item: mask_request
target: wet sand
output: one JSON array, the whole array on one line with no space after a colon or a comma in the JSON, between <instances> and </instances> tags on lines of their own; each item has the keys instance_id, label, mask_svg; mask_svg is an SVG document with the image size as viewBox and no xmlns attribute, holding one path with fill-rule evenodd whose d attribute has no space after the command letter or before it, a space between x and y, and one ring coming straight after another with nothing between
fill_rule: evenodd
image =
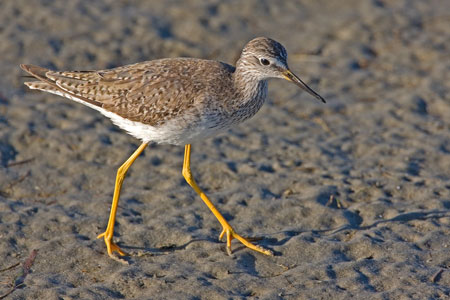
<instances>
[{"instance_id":1,"label":"wet sand","mask_svg":"<svg viewBox=\"0 0 450 300\"><path fill-rule=\"evenodd\" d=\"M450 296L450 134L450 1L278 1L167 1L30 1L0 1L0 250L0 294L10 299L444 299ZM269 36L286 45L291 69L329 101L324 106L289 82L273 79L269 85L270 99L253 119L220 135L193 146L192 171L198 182L240 235L265 237L257 243L276 252L274 258L260 255L233 241L234 256L227 256L224 243L217 241L221 226L181 176L183 148L167 145L151 145L131 168L124 183L115 234L119 246L132 254L121 262L108 258L103 240L95 239L106 227L116 170L139 144L98 113L58 96L27 90L19 63L31 63L55 69L100 69L164 57L186 56L216 59L233 64L246 41L258 36Z\"/></svg>"}]
</instances>

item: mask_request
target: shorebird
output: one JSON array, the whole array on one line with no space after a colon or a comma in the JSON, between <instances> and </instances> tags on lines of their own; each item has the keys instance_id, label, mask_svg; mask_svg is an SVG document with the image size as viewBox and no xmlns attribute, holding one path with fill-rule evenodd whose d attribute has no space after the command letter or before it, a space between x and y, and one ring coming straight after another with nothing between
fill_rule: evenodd
<instances>
[{"instance_id":1,"label":"shorebird","mask_svg":"<svg viewBox=\"0 0 450 300\"><path fill-rule=\"evenodd\" d=\"M281 44L270 38L260 37L252 40L245 45L235 67L222 62L192 58L168 58L143 62L105 70L89 71L54 71L32 65L21 65L22 69L39 80L25 83L30 89L35 89L59 95L93 108L112 120L112 122L142 142L138 149L118 168L108 224L105 231L97 237L103 238L110 256L116 251L120 255L128 255L113 242L115 220L122 184L127 171L136 159L150 143L164 143L185 146L182 174L187 182L196 192L220 222L222 229L219 240L226 235L227 239L226 250L231 255L231 240L236 239L249 248L267 255L273 255L272 251L256 245L236 232L199 187L192 175L190 165L191 144L216 134L244 121L255 115L264 103L267 95L267 79L272 78L283 78L292 82L319 100L325 103L324 99L309 87L289 69L287 62L287 52Z\"/></svg>"}]
</instances>

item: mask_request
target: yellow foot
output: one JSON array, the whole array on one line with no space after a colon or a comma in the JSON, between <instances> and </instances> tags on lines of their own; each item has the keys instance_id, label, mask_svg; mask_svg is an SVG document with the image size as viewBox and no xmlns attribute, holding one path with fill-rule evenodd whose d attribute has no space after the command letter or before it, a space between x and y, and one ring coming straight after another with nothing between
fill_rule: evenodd
<instances>
[{"instance_id":1,"label":"yellow foot","mask_svg":"<svg viewBox=\"0 0 450 300\"><path fill-rule=\"evenodd\" d=\"M234 229L230 226L223 226L223 230L219 237L219 240L222 240L223 237L226 233L227 237L227 247L226 247L228 255L232 254L231 246L231 242L234 238L238 240L247 247L258 252L262 253L266 255L273 256L273 252L260 246L255 245L250 242L249 239L246 239L234 232Z\"/></svg>"},{"instance_id":2,"label":"yellow foot","mask_svg":"<svg viewBox=\"0 0 450 300\"><path fill-rule=\"evenodd\" d=\"M97 236L97 238L100 238L104 237L104 240L107 247L107 251L109 256L113 258L115 257L111 254L114 252L118 252L120 256L128 256L129 254L121 250L120 247L115 244L112 240L112 235L107 235L107 232L105 232Z\"/></svg>"}]
</instances>

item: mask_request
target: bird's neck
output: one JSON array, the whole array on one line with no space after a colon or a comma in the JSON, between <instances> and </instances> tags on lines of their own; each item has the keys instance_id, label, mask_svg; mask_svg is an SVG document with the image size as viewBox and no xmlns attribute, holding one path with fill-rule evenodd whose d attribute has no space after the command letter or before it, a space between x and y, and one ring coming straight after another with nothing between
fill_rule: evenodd
<instances>
[{"instance_id":1,"label":"bird's neck","mask_svg":"<svg viewBox=\"0 0 450 300\"><path fill-rule=\"evenodd\" d=\"M258 112L264 103L267 95L267 80L258 78L254 76L249 72L242 69L236 68L234 75L233 73L234 86L236 94L235 101L233 101L233 105L235 114L239 116L237 117L242 121L251 117Z\"/></svg>"},{"instance_id":2,"label":"bird's neck","mask_svg":"<svg viewBox=\"0 0 450 300\"><path fill-rule=\"evenodd\" d=\"M241 97L241 99L245 99L248 101L264 101L267 94L267 80L259 77L253 72L249 69L242 65L238 63L236 69L233 75L234 84L236 91Z\"/></svg>"}]
</instances>

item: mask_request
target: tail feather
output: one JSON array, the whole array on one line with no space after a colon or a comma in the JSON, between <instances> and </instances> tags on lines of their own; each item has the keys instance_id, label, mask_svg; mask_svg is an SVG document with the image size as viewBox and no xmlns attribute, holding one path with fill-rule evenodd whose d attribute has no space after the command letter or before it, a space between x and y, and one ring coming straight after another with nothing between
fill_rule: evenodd
<instances>
[{"instance_id":1,"label":"tail feather","mask_svg":"<svg viewBox=\"0 0 450 300\"><path fill-rule=\"evenodd\" d=\"M61 95L70 99L75 100L82 103L87 103L93 106L102 107L101 103L91 99L76 94L69 90L64 88L57 84L53 78L46 75L51 72L50 70L39 66L22 64L19 66L25 71L34 77L41 81L27 82L23 83L31 89L36 89L56 94Z\"/></svg>"},{"instance_id":2,"label":"tail feather","mask_svg":"<svg viewBox=\"0 0 450 300\"><path fill-rule=\"evenodd\" d=\"M37 78L43 80L40 78L44 78L46 77L46 73L51 70L45 68L34 65L30 65L22 64L20 66L23 70Z\"/></svg>"},{"instance_id":3,"label":"tail feather","mask_svg":"<svg viewBox=\"0 0 450 300\"><path fill-rule=\"evenodd\" d=\"M55 89L54 86L48 83L40 81L36 81L32 82L25 82L23 83L31 89L35 89L45 91L53 90Z\"/></svg>"}]
</instances>

